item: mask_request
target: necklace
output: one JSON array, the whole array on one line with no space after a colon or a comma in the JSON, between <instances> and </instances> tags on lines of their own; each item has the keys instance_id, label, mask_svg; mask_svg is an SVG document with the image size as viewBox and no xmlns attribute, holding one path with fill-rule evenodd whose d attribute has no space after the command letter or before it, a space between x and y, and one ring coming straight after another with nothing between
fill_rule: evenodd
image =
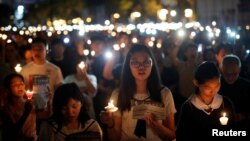
<instances>
[{"instance_id":1,"label":"necklace","mask_svg":"<svg viewBox=\"0 0 250 141\"><path fill-rule=\"evenodd\" d=\"M150 97L150 93L148 92L146 93L135 93L133 97L133 99L140 101L144 101Z\"/></svg>"},{"instance_id":2,"label":"necklace","mask_svg":"<svg viewBox=\"0 0 250 141\"><path fill-rule=\"evenodd\" d=\"M149 100L150 100L150 96L149 92L146 94L147 93L143 94L138 94L138 93L134 95L131 102L132 102L131 105L139 105L144 103Z\"/></svg>"}]
</instances>

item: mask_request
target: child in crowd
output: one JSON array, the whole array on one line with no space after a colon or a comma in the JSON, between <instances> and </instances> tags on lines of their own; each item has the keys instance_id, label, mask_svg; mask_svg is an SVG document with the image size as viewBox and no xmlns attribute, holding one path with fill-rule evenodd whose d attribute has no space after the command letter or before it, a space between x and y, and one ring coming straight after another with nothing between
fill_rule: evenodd
<instances>
[{"instance_id":1,"label":"child in crowd","mask_svg":"<svg viewBox=\"0 0 250 141\"><path fill-rule=\"evenodd\" d=\"M235 114L232 102L227 98L217 93L219 90L221 85L220 80L220 73L217 67L214 63L210 62L204 62L198 66L195 72L194 80L193 80L195 87L196 85L196 90L194 94L190 96L188 100L183 104L180 112L180 116L178 121L176 135L176 141L189 140L203 140L213 136L212 133L213 129L222 130L228 130L233 129L234 124L235 120ZM223 116L227 117L228 121L227 121L226 125L221 125L220 121Z\"/></svg>"},{"instance_id":2,"label":"child in crowd","mask_svg":"<svg viewBox=\"0 0 250 141\"><path fill-rule=\"evenodd\" d=\"M99 125L95 120L91 119L87 113L87 109L85 100L78 86L74 83L70 83L68 84L64 84L58 87L55 92L53 102L53 115L49 120L42 123L40 131L38 138L38 141L49 141L47 140L54 141L76 141L80 140L101 141L102 139L102 131Z\"/></svg>"}]
</instances>

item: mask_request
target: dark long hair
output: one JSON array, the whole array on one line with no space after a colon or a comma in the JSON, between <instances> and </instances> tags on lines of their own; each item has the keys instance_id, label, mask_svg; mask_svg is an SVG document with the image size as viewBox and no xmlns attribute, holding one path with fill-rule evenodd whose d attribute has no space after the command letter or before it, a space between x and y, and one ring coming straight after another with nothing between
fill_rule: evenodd
<instances>
[{"instance_id":1,"label":"dark long hair","mask_svg":"<svg viewBox=\"0 0 250 141\"><path fill-rule=\"evenodd\" d=\"M63 123L65 120L62 111L63 107L67 105L70 98L81 102L82 106L78 117L78 122L79 120L84 127L86 121L90 119L89 115L87 113L87 108L85 100L83 95L80 91L79 87L74 83L70 83L68 84L64 84L58 87L55 92L53 100L53 114L51 118L52 120L58 124L57 132L58 130L59 132L62 128Z\"/></svg>"},{"instance_id":2,"label":"dark long hair","mask_svg":"<svg viewBox=\"0 0 250 141\"><path fill-rule=\"evenodd\" d=\"M133 55L138 52L144 52L148 54L152 59L153 62L151 74L149 76L147 83L147 87L150 93L150 98L155 101L160 102L161 102L161 96L160 92L161 86L161 82L157 66L155 59L152 52L151 51L148 47L142 44L136 44L132 46L127 55L125 61L123 65L123 68L121 76L121 82L119 90L118 103L117 105L118 107L121 111L122 112L126 110L130 110L131 109L131 105L130 101L133 97L134 94L136 90L136 85L135 80L131 72L130 65L130 60Z\"/></svg>"}]
</instances>

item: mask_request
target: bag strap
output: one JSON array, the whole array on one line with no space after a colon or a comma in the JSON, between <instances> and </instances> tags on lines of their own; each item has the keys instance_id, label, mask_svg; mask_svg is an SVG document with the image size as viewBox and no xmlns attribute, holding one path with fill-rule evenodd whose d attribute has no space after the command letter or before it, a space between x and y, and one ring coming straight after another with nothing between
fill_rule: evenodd
<instances>
[{"instance_id":1,"label":"bag strap","mask_svg":"<svg viewBox=\"0 0 250 141\"><path fill-rule=\"evenodd\" d=\"M161 85L160 91L161 91L166 87L164 85Z\"/></svg>"},{"instance_id":2,"label":"bag strap","mask_svg":"<svg viewBox=\"0 0 250 141\"><path fill-rule=\"evenodd\" d=\"M63 132L56 129L59 127L57 127L52 123L53 122L48 120L47 123L55 129L55 132L59 133L65 136L66 136L68 135Z\"/></svg>"},{"instance_id":3,"label":"bag strap","mask_svg":"<svg viewBox=\"0 0 250 141\"><path fill-rule=\"evenodd\" d=\"M83 131L81 132L84 133L95 123L95 120L94 120L89 124L91 125L87 125L89 126Z\"/></svg>"}]
</instances>

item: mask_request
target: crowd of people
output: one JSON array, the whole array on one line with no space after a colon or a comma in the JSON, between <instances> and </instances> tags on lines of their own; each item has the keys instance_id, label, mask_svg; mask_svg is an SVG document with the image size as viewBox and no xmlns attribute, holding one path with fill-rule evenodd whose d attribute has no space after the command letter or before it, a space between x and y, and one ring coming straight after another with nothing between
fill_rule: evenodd
<instances>
[{"instance_id":1,"label":"crowd of people","mask_svg":"<svg viewBox=\"0 0 250 141\"><path fill-rule=\"evenodd\" d=\"M89 140L97 141L160 140L174 140L178 141L187 140L202 140L197 134L207 137L212 137L212 129L244 131L248 134L250 126L250 58L243 43L232 45L222 41L213 46L202 45L190 39L177 39L174 34L162 35L156 39L151 37L141 37L121 32L114 38L110 39L108 35L102 32L97 32L80 37L72 33L70 44L64 44L62 36L53 36L49 38L42 35L38 35L32 39L32 43L28 43L26 39L19 35L13 34L8 42L1 40L0 59L0 140L41 141L49 140L56 141ZM114 105L118 107L117 111L110 112L105 109L110 100L114 100ZM224 116L228 118L226 125L221 125L220 120ZM27 95L28 90L34 92L31 100ZM14 69L18 63L22 66L20 71ZM106 56L108 51L113 54ZM136 37L137 43L132 41ZM160 47L155 45L160 42ZM154 45L149 44L153 41Z\"/></svg>"}]
</instances>

